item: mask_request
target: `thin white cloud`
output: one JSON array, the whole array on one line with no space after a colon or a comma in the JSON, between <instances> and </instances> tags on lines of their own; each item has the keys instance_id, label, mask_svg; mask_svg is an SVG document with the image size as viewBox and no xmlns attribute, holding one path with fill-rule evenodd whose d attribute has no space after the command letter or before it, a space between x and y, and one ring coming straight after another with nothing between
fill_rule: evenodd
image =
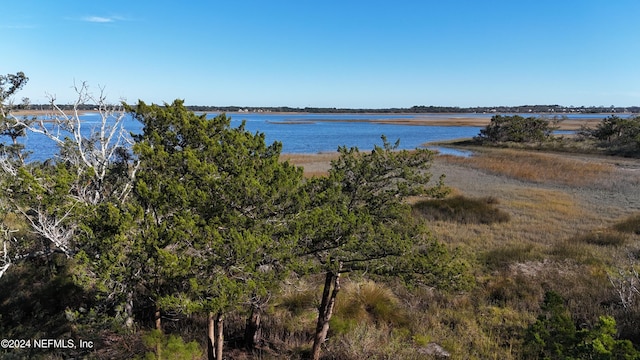
<instances>
[{"instance_id":1,"label":"thin white cloud","mask_svg":"<svg viewBox=\"0 0 640 360\"><path fill-rule=\"evenodd\" d=\"M119 19L115 17L110 17L92 16L87 16L82 19L83 21L95 23L110 23L114 22Z\"/></svg>"}]
</instances>

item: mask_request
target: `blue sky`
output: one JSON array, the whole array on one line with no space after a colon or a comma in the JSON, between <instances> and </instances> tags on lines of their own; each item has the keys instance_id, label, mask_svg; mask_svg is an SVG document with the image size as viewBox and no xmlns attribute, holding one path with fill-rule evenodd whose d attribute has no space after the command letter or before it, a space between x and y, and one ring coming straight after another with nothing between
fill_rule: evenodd
<instances>
[{"instance_id":1,"label":"blue sky","mask_svg":"<svg viewBox=\"0 0 640 360\"><path fill-rule=\"evenodd\" d=\"M79 1L20 0L3 3L0 27L4 52L0 74L24 71L31 81L16 97L29 97L33 103L47 103L47 94L54 94L60 104L73 101L72 84L87 81L96 92L102 86L111 101L161 103L180 98L190 105L212 105L381 108L420 105L465 106L487 106L536 104L640 106L640 30L636 19L640 11L640 0L510 0L384 1L368 0L282 1L145 1L141 0Z\"/></svg>"}]
</instances>

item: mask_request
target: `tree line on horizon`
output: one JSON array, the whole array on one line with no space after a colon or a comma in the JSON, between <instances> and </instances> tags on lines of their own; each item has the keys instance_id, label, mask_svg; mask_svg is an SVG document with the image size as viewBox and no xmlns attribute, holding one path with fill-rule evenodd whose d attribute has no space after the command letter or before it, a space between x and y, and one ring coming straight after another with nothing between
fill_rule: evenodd
<instances>
[{"instance_id":1,"label":"tree line on horizon","mask_svg":"<svg viewBox=\"0 0 640 360\"><path fill-rule=\"evenodd\" d=\"M414 114L427 114L431 113L440 114L466 113L473 114L515 114L586 114L615 113L619 114L630 113L640 113L640 106L619 107L613 106L583 106L539 105L501 106L462 107L448 106L430 106L418 105L406 108L397 107L387 108L347 108L325 107L297 107L281 106L267 107L243 106L184 105L187 110L198 112L221 113L226 112L278 112L287 113L334 114L349 113L362 114L366 113L387 114L401 113ZM22 103L14 107L19 110L45 110L50 108L50 104L30 104L28 99L24 98ZM93 104L67 104L65 105L58 105L61 110L68 111L76 109L83 111L97 110Z\"/></svg>"}]
</instances>

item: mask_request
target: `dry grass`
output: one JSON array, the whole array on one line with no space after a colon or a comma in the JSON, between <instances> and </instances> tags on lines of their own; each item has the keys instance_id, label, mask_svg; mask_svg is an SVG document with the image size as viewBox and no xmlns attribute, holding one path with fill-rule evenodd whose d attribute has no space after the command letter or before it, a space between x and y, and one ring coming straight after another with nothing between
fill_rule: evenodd
<instances>
[{"instance_id":1,"label":"dry grass","mask_svg":"<svg viewBox=\"0 0 640 360\"><path fill-rule=\"evenodd\" d=\"M458 195L442 199L431 199L419 201L413 205L414 211L424 218L430 220L452 221L464 224L489 224L509 221L510 215L496 207L498 200L493 197L487 197L476 199Z\"/></svg>"},{"instance_id":2,"label":"dry grass","mask_svg":"<svg viewBox=\"0 0 640 360\"><path fill-rule=\"evenodd\" d=\"M327 174L330 167L330 162L338 157L338 152L333 152L331 153L307 154L283 154L279 157L281 161L287 161L297 166L303 167L305 177L310 178L316 176L323 176Z\"/></svg>"},{"instance_id":3,"label":"dry grass","mask_svg":"<svg viewBox=\"0 0 640 360\"><path fill-rule=\"evenodd\" d=\"M584 161L577 159L571 159L553 154L543 154L529 151L500 149L489 149L469 158L442 155L447 157L448 162L461 164L500 175L531 182L544 183L550 182L574 186L584 186L595 182L603 178L610 177L614 169L612 165L591 161Z\"/></svg>"},{"instance_id":4,"label":"dry grass","mask_svg":"<svg viewBox=\"0 0 640 360\"><path fill-rule=\"evenodd\" d=\"M630 233L640 235L640 214L636 214L628 217L620 221L614 225L614 229L618 231L626 233Z\"/></svg>"}]
</instances>

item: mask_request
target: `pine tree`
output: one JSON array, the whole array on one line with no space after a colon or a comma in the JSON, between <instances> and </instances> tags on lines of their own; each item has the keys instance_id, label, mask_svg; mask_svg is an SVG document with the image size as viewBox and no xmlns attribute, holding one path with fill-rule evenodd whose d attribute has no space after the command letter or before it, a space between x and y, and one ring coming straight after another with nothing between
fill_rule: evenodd
<instances>
[{"instance_id":1,"label":"pine tree","mask_svg":"<svg viewBox=\"0 0 640 360\"><path fill-rule=\"evenodd\" d=\"M325 341L336 298L340 290L341 274L358 271L384 275L402 276L406 279L434 284L460 285L465 277L459 277L461 269L442 245L435 241L422 226L412 219L410 207L405 200L411 196L441 197L447 193L442 177L435 183L431 182L430 166L433 154L427 150L397 151L398 143L392 145L383 137L384 147L376 147L369 153L362 153L356 148L339 147L340 158L332 162L328 177L312 179L307 185L310 202L301 216L298 223L300 236L299 255L316 260L316 271L325 273L325 282L319 312L312 353L313 359L320 359L320 345Z\"/></svg>"}]
</instances>

